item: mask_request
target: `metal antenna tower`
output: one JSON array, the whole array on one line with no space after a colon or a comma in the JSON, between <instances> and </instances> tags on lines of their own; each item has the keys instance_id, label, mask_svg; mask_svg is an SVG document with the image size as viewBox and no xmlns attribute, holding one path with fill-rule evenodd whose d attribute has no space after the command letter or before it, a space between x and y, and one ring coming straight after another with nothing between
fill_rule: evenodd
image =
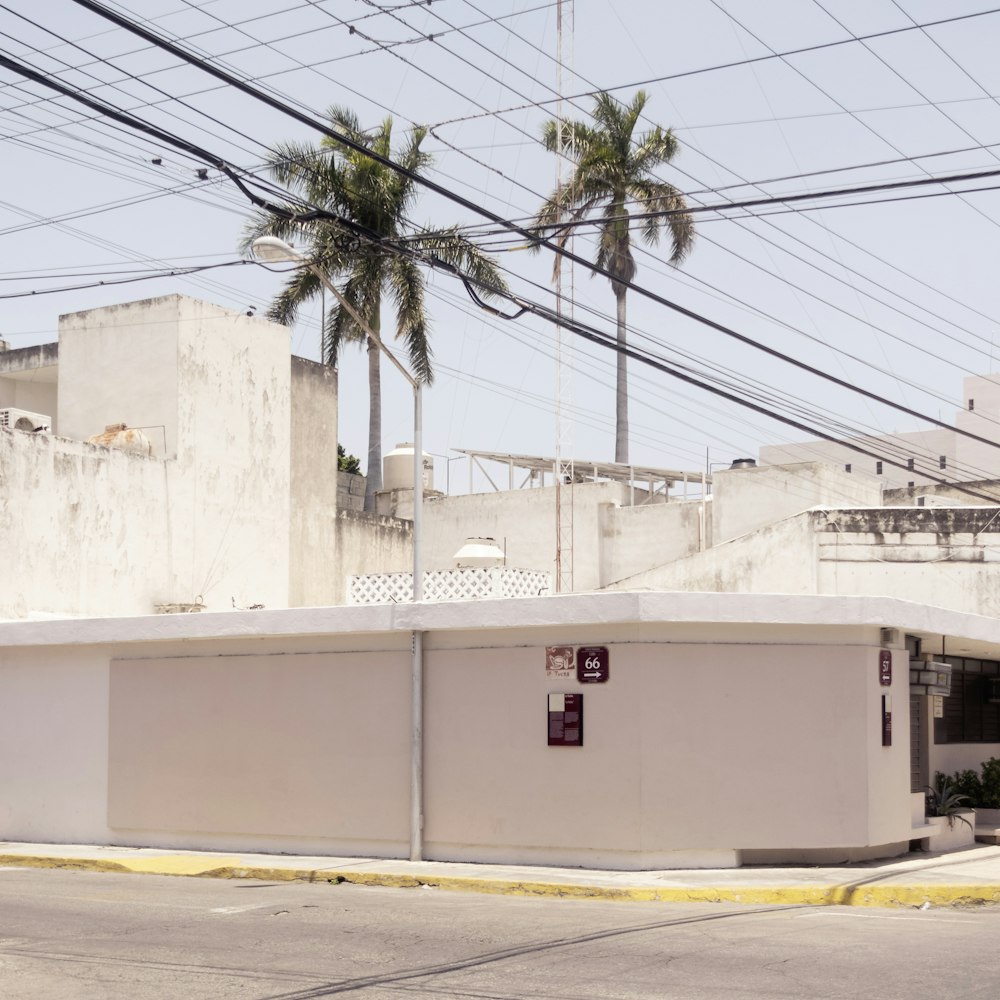
<instances>
[{"instance_id":1,"label":"metal antenna tower","mask_svg":"<svg viewBox=\"0 0 1000 1000\"><path fill-rule=\"evenodd\" d=\"M573 591L573 486L574 482L572 404L572 364L563 324L556 323L556 422L555 435L556 593ZM569 64L572 65L572 48L574 21L573 0L558 0L556 7L557 38L556 67L556 127L557 137L556 180L557 190L562 189L565 165L563 123L564 119L563 84L565 25L568 20L569 50ZM556 311L559 319L565 316L572 321L575 292L573 266L569 264L565 280L563 274L563 257L557 256L555 268ZM573 251L571 235L567 249ZM564 7L569 16L564 18Z\"/></svg>"}]
</instances>

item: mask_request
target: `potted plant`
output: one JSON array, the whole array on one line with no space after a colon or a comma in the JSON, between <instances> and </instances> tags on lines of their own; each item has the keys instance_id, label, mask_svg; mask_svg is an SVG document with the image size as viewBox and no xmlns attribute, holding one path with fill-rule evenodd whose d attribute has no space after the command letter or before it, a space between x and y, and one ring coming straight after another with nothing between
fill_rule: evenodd
<instances>
[{"instance_id":1,"label":"potted plant","mask_svg":"<svg viewBox=\"0 0 1000 1000\"><path fill-rule=\"evenodd\" d=\"M937 832L931 836L931 848L935 851L946 851L972 845L975 840L975 812L967 806L969 796L956 791L950 779L939 771L935 776L934 786L928 786L926 792L926 813L929 824L938 828Z\"/></svg>"},{"instance_id":2,"label":"potted plant","mask_svg":"<svg viewBox=\"0 0 1000 1000\"><path fill-rule=\"evenodd\" d=\"M976 810L976 825L993 829L1000 828L1000 758L993 757L981 764L979 773L970 769L954 773L948 780L952 787L953 792L966 796L969 806Z\"/></svg>"}]
</instances>

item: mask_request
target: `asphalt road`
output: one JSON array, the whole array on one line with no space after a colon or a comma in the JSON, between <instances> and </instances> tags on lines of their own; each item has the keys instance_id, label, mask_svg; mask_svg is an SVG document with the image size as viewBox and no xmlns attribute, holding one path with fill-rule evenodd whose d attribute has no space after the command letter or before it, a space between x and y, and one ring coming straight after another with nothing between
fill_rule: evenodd
<instances>
[{"instance_id":1,"label":"asphalt road","mask_svg":"<svg viewBox=\"0 0 1000 1000\"><path fill-rule=\"evenodd\" d=\"M0 868L0 996L6 1000L220 1000L308 1000L345 995L365 1000L437 998L444 1000L589 1000L593 998L727 998L879 998L883 1000L995 998L1000 990L1000 908L904 910L635 903L467 895L428 889L385 889L343 885L257 882Z\"/></svg>"}]
</instances>

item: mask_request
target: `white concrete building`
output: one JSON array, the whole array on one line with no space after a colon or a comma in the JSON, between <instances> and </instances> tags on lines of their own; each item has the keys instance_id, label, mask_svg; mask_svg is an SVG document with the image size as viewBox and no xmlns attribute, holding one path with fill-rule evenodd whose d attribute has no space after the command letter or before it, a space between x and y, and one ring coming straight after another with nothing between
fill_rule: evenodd
<instances>
[{"instance_id":1,"label":"white concrete building","mask_svg":"<svg viewBox=\"0 0 1000 1000\"><path fill-rule=\"evenodd\" d=\"M72 842L391 857L407 856L409 824L411 634L420 629L424 642L424 854L429 859L643 868L723 866L781 861L830 862L901 853L912 839L927 838L920 794L911 794L911 775L975 765L999 745L934 740L929 698L910 695L907 642L952 650L965 666L1000 661L1000 624L995 620L883 598L619 593L497 601L0 624L0 837L8 841ZM573 671L552 670L548 650L596 647L605 649L609 674L603 683L580 683ZM552 697L582 695L579 745L552 745Z\"/></svg>"},{"instance_id":2,"label":"white concrete building","mask_svg":"<svg viewBox=\"0 0 1000 1000\"><path fill-rule=\"evenodd\" d=\"M957 501L946 486L886 490L884 477L816 462L735 468L715 473L712 496L651 496L615 480L569 483L574 593L552 597L344 607L347 576L407 569L412 525L403 518L336 508L336 373L290 356L286 329L177 295L63 317L59 345L0 354L0 542L10 570L0 578L0 619L0 650L0 838L399 856L407 847L412 632L424 636L425 850L428 858L646 867L847 859L898 853L925 837L920 790L936 772L971 767L1000 752L1000 505ZM466 537L492 536L514 568L552 573L555 553L555 488L540 487L461 496L429 495L424 523L426 569L446 571ZM553 707L583 695L586 722L579 746L550 746ZM910 682L910 661L930 658L952 666L952 693L940 703ZM138 454L88 442L110 424L139 430L153 453ZM595 684L562 663L595 646L610 659L610 676ZM152 616L158 605L204 606L204 614ZM390 509L404 511L406 490L397 486Z\"/></svg>"},{"instance_id":3,"label":"white concrete building","mask_svg":"<svg viewBox=\"0 0 1000 1000\"><path fill-rule=\"evenodd\" d=\"M993 481L1000 479L1000 411L1000 375L968 376L963 381L964 408L956 411L954 428L933 428L925 431L865 436L849 439L854 448L844 443L817 440L781 445L761 446L759 454L761 464L778 465L801 463L823 463L851 471L878 476L886 487L922 486L943 478L953 482ZM994 444L986 443L966 435L974 435ZM873 454L860 453L856 448L860 448Z\"/></svg>"},{"instance_id":4,"label":"white concrete building","mask_svg":"<svg viewBox=\"0 0 1000 1000\"><path fill-rule=\"evenodd\" d=\"M0 616L150 614L156 605L203 605L211 610L256 605L278 607L315 602L333 592L333 567L318 555L333 546L336 480L336 375L325 367L291 357L288 329L177 295L61 317L59 344L0 353L0 412L43 414L50 431L0 430L0 545L14 571L0 577ZM108 425L123 423L141 430L151 444L152 455L140 455L87 443Z\"/></svg>"}]
</instances>

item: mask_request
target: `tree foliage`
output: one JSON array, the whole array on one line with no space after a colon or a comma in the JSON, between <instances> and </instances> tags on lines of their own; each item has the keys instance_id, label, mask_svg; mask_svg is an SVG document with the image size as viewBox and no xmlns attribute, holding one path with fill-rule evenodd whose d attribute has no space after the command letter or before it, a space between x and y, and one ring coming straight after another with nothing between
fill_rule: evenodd
<instances>
[{"instance_id":1,"label":"tree foliage","mask_svg":"<svg viewBox=\"0 0 1000 1000\"><path fill-rule=\"evenodd\" d=\"M655 246L666 231L671 244L670 263L678 266L690 252L694 241L694 226L684 198L676 187L657 178L654 171L677 155L679 145L672 131L656 126L636 136L635 130L649 97L641 89L627 106L605 92L596 95L591 121L545 122L542 140L549 151L567 156L574 164L571 176L546 199L538 213L535 224L550 232L561 223L578 222L596 214L597 240L595 263L608 272L617 303L618 371L616 417L616 462L628 462L628 400L626 355L622 352L627 343L626 308L627 284L633 282L637 268L632 249L632 232L636 227L645 244ZM564 247L571 230L556 228L555 240Z\"/></svg>"},{"instance_id":2,"label":"tree foliage","mask_svg":"<svg viewBox=\"0 0 1000 1000\"><path fill-rule=\"evenodd\" d=\"M276 236L292 244L317 269L327 276L376 334L381 336L383 307L388 304L395 316L395 337L404 344L411 372L418 381L431 383L433 375L424 272L414 256L392 248L402 240L415 255L429 255L502 292L507 287L493 260L453 228L431 230L414 227L410 219L420 189L416 177L428 168L432 157L421 148L427 131L420 127L411 130L397 150L392 150L393 122L389 116L373 129L364 131L352 110L335 106L327 112L328 124L363 147L361 151L327 135L316 145L283 142L269 157L268 168L271 178L309 205L319 207L355 225L348 228L335 219L304 221L293 216L302 211L302 203L289 202L282 205L293 217L288 219L259 211L246 226L241 246L245 253L260 236ZM365 508L372 509L375 491L381 487L381 414L380 359L366 332L336 300L328 301L323 330L323 361L334 366L345 342L367 344L369 355L369 445ZM294 270L267 312L271 320L291 325L302 305L319 296L324 286L313 270L304 266ZM368 151L398 163L399 171L368 155ZM487 290L479 289L484 298L495 297Z\"/></svg>"}]
</instances>

